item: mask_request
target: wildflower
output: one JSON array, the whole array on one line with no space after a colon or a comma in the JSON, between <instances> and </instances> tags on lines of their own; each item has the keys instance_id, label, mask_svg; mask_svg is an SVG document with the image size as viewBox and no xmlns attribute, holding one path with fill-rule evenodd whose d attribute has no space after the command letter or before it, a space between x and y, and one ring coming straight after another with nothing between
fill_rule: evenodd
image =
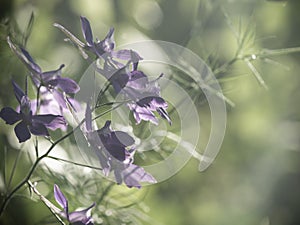
<instances>
[{"instance_id":1,"label":"wildflower","mask_svg":"<svg viewBox=\"0 0 300 225\"><path fill-rule=\"evenodd\" d=\"M58 28L68 36L69 40L73 42L80 50L84 57L84 58L88 58L88 57L84 50L86 50L94 54L98 58L105 58L109 57L111 61L118 65L121 65L112 59L113 58L124 60L130 60L132 56L132 50L124 49L116 51L114 50L115 46L114 35L114 28L110 28L107 34L103 40L98 40L97 37L95 42L94 39L90 23L86 17L82 16L80 17L82 33L85 40L85 43L82 42L63 26L55 23L54 26ZM141 57L136 53L136 54L141 60Z\"/></svg>"},{"instance_id":2,"label":"wildflower","mask_svg":"<svg viewBox=\"0 0 300 225\"><path fill-rule=\"evenodd\" d=\"M94 203L86 209L82 210L75 211L70 213L69 210L68 205L68 201L64 195L61 191L59 187L55 183L54 188L54 196L56 201L63 209L60 213L61 216L67 219L68 222L72 225L93 225L93 220L90 214L91 213L91 209L95 206L95 203Z\"/></svg>"},{"instance_id":3,"label":"wildflower","mask_svg":"<svg viewBox=\"0 0 300 225\"><path fill-rule=\"evenodd\" d=\"M168 105L165 101L160 95L160 88L157 81L164 75L162 74L155 80L149 81L148 77L141 71L137 69L137 62L132 71L130 71L123 69L118 72L112 76L110 80L114 88L116 93L122 93L132 101L127 104L130 110L132 111L137 124L139 124L142 120L151 122L157 125L158 124L158 120L153 112L156 111L162 118L167 120L171 125L171 120L166 110Z\"/></svg>"},{"instance_id":4,"label":"wildflower","mask_svg":"<svg viewBox=\"0 0 300 225\"><path fill-rule=\"evenodd\" d=\"M45 87L48 92L52 94L55 99L63 108L67 108L66 101L63 93L71 94L79 91L79 87L75 81L69 78L61 77L61 71L65 64L60 65L58 69L50 71L43 72L39 65L37 65L31 56L26 50L22 48L18 49L17 46L12 43L9 37L7 39L9 45L12 50L20 59L26 66L30 72L31 78L33 82L37 88Z\"/></svg>"},{"instance_id":5,"label":"wildflower","mask_svg":"<svg viewBox=\"0 0 300 225\"><path fill-rule=\"evenodd\" d=\"M4 107L0 112L0 116L7 124L12 125L19 121L14 130L17 137L20 143L30 139L31 134L41 136L49 136L47 128L54 130L58 128L62 128L66 126L66 122L62 116L49 114L41 115L33 115L31 108L31 103L28 97L24 93L20 87L13 81L13 86L15 95L20 105L20 111L18 112L13 109L9 107Z\"/></svg>"},{"instance_id":6,"label":"wildflower","mask_svg":"<svg viewBox=\"0 0 300 225\"><path fill-rule=\"evenodd\" d=\"M105 125L100 129L94 132L92 128L91 115L91 110L88 103L86 111L86 132L88 141L94 150L99 160L105 176L108 176L110 172L114 171L113 172L117 183L120 184L124 182L128 187L134 187L141 188L141 182L156 183L155 177L154 179L151 174L147 173L144 169L132 163L134 162L133 156L135 152L135 148L130 146L133 146L135 142L133 138L125 132L119 131L113 131L110 127L111 121L106 121Z\"/></svg>"}]
</instances>

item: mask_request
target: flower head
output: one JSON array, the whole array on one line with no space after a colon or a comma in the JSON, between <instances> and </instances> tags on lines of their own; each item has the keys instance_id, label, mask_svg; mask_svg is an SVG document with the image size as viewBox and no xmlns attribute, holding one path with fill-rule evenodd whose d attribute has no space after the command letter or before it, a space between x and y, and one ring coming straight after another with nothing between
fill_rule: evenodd
<instances>
[{"instance_id":1,"label":"flower head","mask_svg":"<svg viewBox=\"0 0 300 225\"><path fill-rule=\"evenodd\" d=\"M61 216L67 219L70 224L77 225L93 225L93 221L91 216L90 214L91 210L95 205L95 203L94 203L90 206L87 208L83 210L73 211L75 212L69 212L68 203L68 201L64 195L61 191L59 187L55 183L54 188L54 196L56 201L63 209L60 213Z\"/></svg>"},{"instance_id":2,"label":"flower head","mask_svg":"<svg viewBox=\"0 0 300 225\"><path fill-rule=\"evenodd\" d=\"M99 160L104 173L104 175L108 176L110 172L113 172L117 183L120 184L124 182L128 187L135 187L140 188L142 182L152 183L156 183L155 177L154 179L151 174L147 173L143 168L133 164L133 156L135 152L135 148L133 146L135 142L133 138L125 132L119 131L115 131L110 128L111 121L106 121L105 125L100 129L95 131L92 129L91 116L91 111L88 103L86 113L86 132L88 139L88 141L94 150Z\"/></svg>"},{"instance_id":3,"label":"flower head","mask_svg":"<svg viewBox=\"0 0 300 225\"><path fill-rule=\"evenodd\" d=\"M85 50L90 52L94 54L98 58L105 58L109 57L111 61L119 65L119 63L111 59L114 58L125 60L132 60L132 50L124 49L115 51L114 28L110 28L103 40L100 40L97 38L94 40L92 29L89 21L86 17L82 16L80 18L81 24L81 28L83 36L85 41L83 42L81 41L70 32L66 28L59 24L55 23L54 26L58 28L67 35L70 41L77 46L85 58L88 58L88 56L85 51ZM141 58L136 52L137 57Z\"/></svg>"},{"instance_id":4,"label":"flower head","mask_svg":"<svg viewBox=\"0 0 300 225\"><path fill-rule=\"evenodd\" d=\"M158 120L153 112L157 112L162 118L167 120L171 125L171 120L166 110L168 106L167 102L161 97L160 92L160 88L157 81L164 75L162 73L156 80L150 81L149 80L146 74L139 70L137 70L137 62L134 66L132 71L130 71L123 69L113 75L110 80L114 89L116 93L121 93L127 97L132 101L127 104L130 110L132 111L137 124L139 124L142 120L151 122L157 125L158 124Z\"/></svg>"},{"instance_id":5,"label":"flower head","mask_svg":"<svg viewBox=\"0 0 300 225\"><path fill-rule=\"evenodd\" d=\"M14 45L8 36L7 40L9 45L12 50L20 59L26 66L30 72L31 78L33 82L37 88L45 87L48 92L51 93L56 100L62 107L67 108L66 101L63 93L71 94L73 93L77 93L80 89L77 83L73 80L69 78L61 77L61 71L65 64L60 65L58 69L50 71L43 72L39 65L35 63L35 62L29 53L24 49L20 47L19 50L15 44Z\"/></svg>"},{"instance_id":6,"label":"flower head","mask_svg":"<svg viewBox=\"0 0 300 225\"><path fill-rule=\"evenodd\" d=\"M31 134L41 136L49 136L47 128L54 130L58 128L62 128L66 126L66 122L62 116L49 114L41 115L33 115L31 108L31 103L28 97L24 93L20 87L13 81L14 92L17 99L20 105L20 111L18 112L13 109L9 107L4 107L0 112L0 116L7 124L12 125L19 122L16 126L14 130L17 137L20 143L30 139Z\"/></svg>"}]
</instances>

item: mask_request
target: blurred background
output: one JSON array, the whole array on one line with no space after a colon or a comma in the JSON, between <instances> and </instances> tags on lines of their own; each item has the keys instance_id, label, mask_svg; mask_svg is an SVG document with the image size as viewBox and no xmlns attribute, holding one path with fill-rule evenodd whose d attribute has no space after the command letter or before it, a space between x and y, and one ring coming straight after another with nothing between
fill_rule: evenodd
<instances>
[{"instance_id":1,"label":"blurred background","mask_svg":"<svg viewBox=\"0 0 300 225\"><path fill-rule=\"evenodd\" d=\"M23 75L25 68L9 49L5 39L8 34L18 38L20 43L26 43L26 47L38 62L45 70L55 68L62 63L68 65L63 73L77 80L88 66L74 47L62 40L66 37L53 26L54 21L60 23L81 38L79 15L85 15L92 24L94 35L102 39L111 25L115 28L115 40L118 45L149 39L173 42L188 48L200 56L215 72L222 86L225 95L235 103L235 108L227 104L227 128L223 144L219 154L213 163L206 171L199 173L197 160L192 159L179 173L166 181L143 189L143 210L153 224L183 225L230 225L234 224L253 225L293 225L300 224L300 107L299 103L300 95L300 55L294 47L300 47L299 19L300 1L234 0L125 0L80 0L72 1L54 0L50 1L32 0L1 0L0 57L0 107L16 105L10 82L12 78L20 83L24 82ZM2 224L38 224L51 213L39 202L21 197L14 198L8 208ZM9 139L12 129L0 121L0 142L1 162L0 191L4 190L5 174L12 170L18 151ZM256 55L264 49L287 49L267 57L257 58ZM205 102L199 105L200 118L210 118L210 113ZM252 55L254 70L242 59L233 60L237 53L242 56ZM28 24L33 11L34 21L28 41L21 36L28 31ZM12 186L16 184L24 175L20 169L12 179ZM264 88L254 76L260 75L269 88ZM20 160L17 168L27 168L29 162ZM209 132L209 128L203 128L204 135ZM242 45L237 40L244 40ZM6 168L4 172L4 159ZM128 222L123 224L136 224Z\"/></svg>"}]
</instances>

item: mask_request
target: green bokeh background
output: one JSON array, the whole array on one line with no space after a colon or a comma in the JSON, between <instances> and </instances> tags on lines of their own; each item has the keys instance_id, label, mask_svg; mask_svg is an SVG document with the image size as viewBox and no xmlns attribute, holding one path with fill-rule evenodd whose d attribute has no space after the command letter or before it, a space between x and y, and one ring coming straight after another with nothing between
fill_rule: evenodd
<instances>
[{"instance_id":1,"label":"green bokeh background","mask_svg":"<svg viewBox=\"0 0 300 225\"><path fill-rule=\"evenodd\" d=\"M228 68L220 81L225 95L235 102L236 106L227 108L228 113L226 135L220 152L214 163L205 171L199 174L197 160L191 160L177 175L162 183L146 188L147 194L144 201L149 210L148 215L160 224L177 225L231 225L235 224L250 225L293 225L300 224L300 116L299 112L300 86L300 52L271 58L278 63L256 60L254 64L270 89L266 90L260 86L247 66L242 62L237 62ZM79 0L69 1L55 0L49 1L35 0L29 1L21 0L9 1L1 0L1 18L4 24L7 17L14 18L21 30L26 28L32 10L35 15L35 21L27 47L44 69L65 63L67 67L64 72L75 79L79 79L87 65L78 53L75 48L63 42L64 35L51 25L57 21L76 33L80 34L79 14L88 17L94 29L95 35L102 38L110 26L116 27L115 39L119 45L139 40L152 39L173 42L187 47L211 64L215 61L219 64L223 64L232 58L236 50L234 35L227 22L224 13L228 15L236 25L240 19L243 23L252 23L256 34L255 49L278 49L300 46L299 19L300 1L226 0L189 0L185 1L175 0ZM6 41L6 28L3 24L1 28L0 57L0 106L16 105L10 83L12 77L19 82L23 82L20 72L25 69L8 48ZM32 224L50 213L41 203L15 198L7 209L7 216L11 217L11 224ZM5 146L10 146L6 135L8 126L0 121L0 149L3 154ZM7 159L7 172L11 169L16 152L12 148ZM209 112L204 105L199 117L209 118ZM15 182L22 177L22 173L16 173ZM26 162L22 162L22 166L26 167Z\"/></svg>"}]
</instances>

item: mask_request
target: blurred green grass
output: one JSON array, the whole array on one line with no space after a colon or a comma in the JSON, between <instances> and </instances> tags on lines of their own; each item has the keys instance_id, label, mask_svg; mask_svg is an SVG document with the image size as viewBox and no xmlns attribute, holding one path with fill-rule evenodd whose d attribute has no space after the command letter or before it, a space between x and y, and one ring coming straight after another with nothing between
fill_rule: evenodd
<instances>
[{"instance_id":1,"label":"blurred green grass","mask_svg":"<svg viewBox=\"0 0 300 225\"><path fill-rule=\"evenodd\" d=\"M197 160L192 160L178 174L167 181L145 188L149 193L144 201L149 207L149 216L163 224L179 225L183 224L198 225L230 225L234 224L253 225L287 225L300 224L299 209L300 201L299 134L300 130L299 115L300 54L296 53L272 58L289 68L262 61L255 61L255 65L269 87L267 91L258 84L248 67L242 62L236 63L225 72L223 86L226 96L231 98L236 104L235 108L228 107L228 115L226 135L220 153L212 165L203 173L197 172L198 164ZM92 1L61 1L20 0L12 1L13 5L9 15L14 18L21 29L25 27L32 11L36 14L35 23L27 46L44 69L64 63L68 65L64 73L78 79L87 66L74 48L63 41L64 36L51 25L57 21L80 35L79 14L89 18L98 37L102 38L110 26L116 27L116 43L125 43L145 39L155 39L173 42L186 46L206 60L216 57L219 65L228 61L233 57L236 46L234 35L227 24L223 11L238 25L239 17L245 22L251 21L255 25L256 35L255 49L268 48L273 49L300 46L299 31L300 19L298 15L300 8L300 2L295 0L286 2L248 1L162 0L158 1L146 0L110 1L106 0ZM24 82L19 74L24 68L12 54L5 43L5 30L1 26L0 61L1 65L0 94L0 106L16 105L10 86L11 76L19 82ZM48 213L41 203L34 203L29 200L19 201L15 199L8 208L8 216L17 217L22 221L29 224L35 223ZM1 155L8 144L6 136L8 127L1 121L0 137ZM11 168L15 154L10 150L7 161ZM209 112L203 109L203 117L209 117ZM22 177L21 173L16 175L15 182Z\"/></svg>"}]
</instances>

